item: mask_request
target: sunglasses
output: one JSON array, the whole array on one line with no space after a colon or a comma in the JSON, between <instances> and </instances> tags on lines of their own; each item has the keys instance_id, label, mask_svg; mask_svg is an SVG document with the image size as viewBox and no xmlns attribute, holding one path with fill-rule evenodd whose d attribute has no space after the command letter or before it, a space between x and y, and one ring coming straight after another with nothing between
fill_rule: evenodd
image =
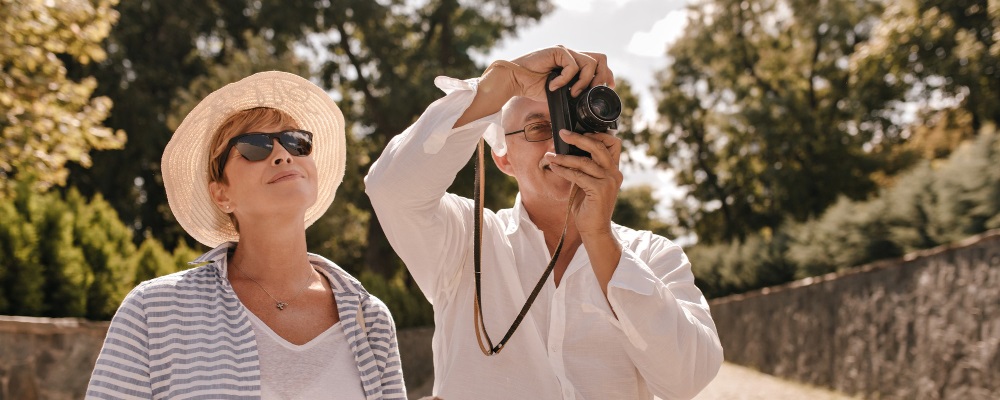
<instances>
[{"instance_id":1,"label":"sunglasses","mask_svg":"<svg viewBox=\"0 0 1000 400\"><path fill-rule=\"evenodd\" d=\"M264 133L256 132L241 134L230 139L225 150L222 154L219 169L219 175L221 176L231 151L235 147L239 153L244 159L254 162L266 159L274 149L274 139L276 139L287 152L293 156L308 156L312 150L312 133L304 130L286 130L281 132L271 133Z\"/></svg>"}]
</instances>

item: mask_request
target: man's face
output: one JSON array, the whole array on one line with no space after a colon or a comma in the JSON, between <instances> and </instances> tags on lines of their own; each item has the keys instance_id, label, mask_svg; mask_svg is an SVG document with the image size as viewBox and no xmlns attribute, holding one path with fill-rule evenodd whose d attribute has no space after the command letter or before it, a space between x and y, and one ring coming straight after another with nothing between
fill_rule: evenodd
<instances>
[{"instance_id":1,"label":"man's face","mask_svg":"<svg viewBox=\"0 0 1000 400\"><path fill-rule=\"evenodd\" d=\"M538 142L528 142L522 133L505 136L507 152L503 157L493 156L500 169L517 180L523 201L533 201L537 199L559 200L564 201L568 199L570 182L554 174L549 167L544 157L546 152L554 152L554 143L552 139ZM511 132L523 129L526 125L537 122L549 122L550 118L547 103L519 97L512 100L503 113L502 124L505 132Z\"/></svg>"}]
</instances>

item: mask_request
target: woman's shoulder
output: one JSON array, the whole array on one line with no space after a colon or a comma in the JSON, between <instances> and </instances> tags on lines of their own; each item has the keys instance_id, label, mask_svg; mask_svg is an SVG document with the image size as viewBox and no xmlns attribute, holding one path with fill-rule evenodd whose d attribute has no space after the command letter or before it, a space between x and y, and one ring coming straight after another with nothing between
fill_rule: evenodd
<instances>
[{"instance_id":1,"label":"woman's shoulder","mask_svg":"<svg viewBox=\"0 0 1000 400\"><path fill-rule=\"evenodd\" d=\"M209 264L184 270L154 278L143 282L136 286L131 295L133 294L145 296L152 294L177 293L182 293L186 291L194 291L198 292L219 286L219 276L215 267Z\"/></svg>"},{"instance_id":2,"label":"woman's shoulder","mask_svg":"<svg viewBox=\"0 0 1000 400\"><path fill-rule=\"evenodd\" d=\"M320 268L329 275L334 291L348 292L368 295L368 293L359 280L334 262L320 255L309 253L308 255L310 263Z\"/></svg>"},{"instance_id":3,"label":"woman's shoulder","mask_svg":"<svg viewBox=\"0 0 1000 400\"><path fill-rule=\"evenodd\" d=\"M331 284L335 292L343 292L352 293L358 295L366 308L367 312L375 312L391 320L391 314L389 308L382 300L368 292L357 278L353 276L335 263L321 256L309 253L310 261L315 265L323 269L331 279Z\"/></svg>"}]
</instances>

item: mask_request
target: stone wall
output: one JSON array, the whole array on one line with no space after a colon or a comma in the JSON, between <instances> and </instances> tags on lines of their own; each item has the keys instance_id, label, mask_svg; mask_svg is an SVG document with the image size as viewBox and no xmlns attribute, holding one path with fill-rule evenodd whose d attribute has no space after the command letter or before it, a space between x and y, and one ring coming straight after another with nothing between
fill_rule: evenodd
<instances>
[{"instance_id":1,"label":"stone wall","mask_svg":"<svg viewBox=\"0 0 1000 400\"><path fill-rule=\"evenodd\" d=\"M746 294L717 299L710 303L728 361L755 368L763 372L868 398L895 399L1000 399L1000 232L994 231L951 245L912 254L900 259L875 263L842 273L807 279Z\"/></svg>"},{"instance_id":2,"label":"stone wall","mask_svg":"<svg viewBox=\"0 0 1000 400\"><path fill-rule=\"evenodd\" d=\"M90 375L104 339L109 323L67 318L56 319L0 316L0 400L65 399L79 399L83 398ZM432 328L401 329L398 333L401 357L409 396L415 398L430 394L433 377L431 351Z\"/></svg>"},{"instance_id":3,"label":"stone wall","mask_svg":"<svg viewBox=\"0 0 1000 400\"><path fill-rule=\"evenodd\" d=\"M77 399L82 398L108 326L108 322L93 322L69 318L61 319L18 317L0 317L0 400L61 399Z\"/></svg>"}]
</instances>

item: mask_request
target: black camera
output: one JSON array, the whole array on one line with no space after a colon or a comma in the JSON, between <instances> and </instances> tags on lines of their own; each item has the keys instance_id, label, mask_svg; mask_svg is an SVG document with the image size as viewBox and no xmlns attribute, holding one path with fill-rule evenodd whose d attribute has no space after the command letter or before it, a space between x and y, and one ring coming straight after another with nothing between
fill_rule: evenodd
<instances>
[{"instance_id":1,"label":"black camera","mask_svg":"<svg viewBox=\"0 0 1000 400\"><path fill-rule=\"evenodd\" d=\"M570 82L554 91L548 90L551 80L560 75L561 69L555 69L549 75L546 82L546 92L556 153L587 157L591 157L589 153L563 141L558 133L562 128L579 133L605 132L609 129L617 129L617 121L622 111L622 102L616 92L608 86L602 85L592 87L585 90L576 99L570 95L570 88L579 80L575 76Z\"/></svg>"}]
</instances>

